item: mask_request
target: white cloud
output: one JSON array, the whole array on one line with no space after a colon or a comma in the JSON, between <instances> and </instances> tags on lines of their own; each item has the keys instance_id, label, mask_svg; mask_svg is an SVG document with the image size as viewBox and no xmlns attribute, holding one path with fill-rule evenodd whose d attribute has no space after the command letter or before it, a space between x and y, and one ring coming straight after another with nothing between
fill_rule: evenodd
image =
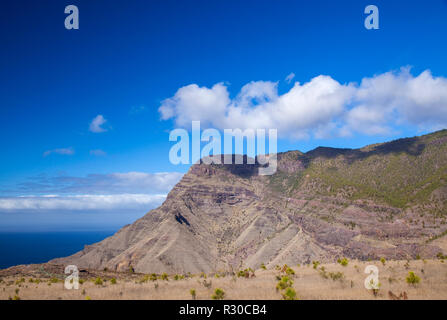
<instances>
[{"instance_id":1,"label":"white cloud","mask_svg":"<svg viewBox=\"0 0 447 320\"><path fill-rule=\"evenodd\" d=\"M289 74L285 79L286 82L290 84L293 79L295 78L295 74L293 72Z\"/></svg>"},{"instance_id":2,"label":"white cloud","mask_svg":"<svg viewBox=\"0 0 447 320\"><path fill-rule=\"evenodd\" d=\"M99 156L105 156L106 154L107 153L100 149L93 149L95 150L90 150L90 155Z\"/></svg>"},{"instance_id":3,"label":"white cloud","mask_svg":"<svg viewBox=\"0 0 447 320\"><path fill-rule=\"evenodd\" d=\"M97 133L99 133L107 131L108 130L102 127L107 121L102 115L97 115L91 122L89 126L89 130L92 132Z\"/></svg>"},{"instance_id":4,"label":"white cloud","mask_svg":"<svg viewBox=\"0 0 447 320\"><path fill-rule=\"evenodd\" d=\"M56 149L48 150L43 153L43 156L46 157L50 155L51 154L69 155L73 155L75 152L73 148L71 147L67 148L60 148Z\"/></svg>"},{"instance_id":5,"label":"white cloud","mask_svg":"<svg viewBox=\"0 0 447 320\"><path fill-rule=\"evenodd\" d=\"M43 175L35 177L31 177L26 181L19 184L9 190L1 190L3 195L7 193L12 194L74 194L152 194L165 193L169 192L172 188L181 178L184 174L177 172L163 172L155 173L133 172L125 173L97 174L91 174L82 177L62 175L56 176L49 176Z\"/></svg>"},{"instance_id":6,"label":"white cloud","mask_svg":"<svg viewBox=\"0 0 447 320\"><path fill-rule=\"evenodd\" d=\"M313 135L317 138L333 136L347 136L357 133L372 135L385 135L394 131L395 127L404 123L428 129L447 127L447 79L443 77L434 77L428 69L417 76L413 76L408 68L404 68L397 72L390 72L363 79L360 84L350 83L342 84L328 76L320 75L303 84L296 82L290 90L282 95L278 94L276 82L261 81L251 82L244 86L235 98L231 99L227 87L222 83L215 84L211 89L193 84L180 88L173 97L163 101L159 109L163 120L174 119L176 126L190 128L192 120L199 120L206 126L211 126L218 129L233 128L276 128L281 137L302 138Z\"/></svg>"},{"instance_id":7,"label":"white cloud","mask_svg":"<svg viewBox=\"0 0 447 320\"><path fill-rule=\"evenodd\" d=\"M0 210L8 211L25 210L41 211L54 210L67 210L71 211L92 210L147 210L155 207L161 204L165 199L167 195L159 194L152 195L144 194L115 194L111 195L79 195L67 196L51 195L37 196L15 197L4 197L0 198Z\"/></svg>"},{"instance_id":8,"label":"white cloud","mask_svg":"<svg viewBox=\"0 0 447 320\"><path fill-rule=\"evenodd\" d=\"M165 199L167 194L184 174L176 172L147 173L141 172L127 172L128 173L92 174L84 177L62 176L49 177L45 175L29 178L27 182L22 183L10 190L0 190L2 194L7 196L0 197L0 211L16 211L31 210L35 211L62 210L72 211L91 210L138 210L144 212L160 205Z\"/></svg>"}]
</instances>

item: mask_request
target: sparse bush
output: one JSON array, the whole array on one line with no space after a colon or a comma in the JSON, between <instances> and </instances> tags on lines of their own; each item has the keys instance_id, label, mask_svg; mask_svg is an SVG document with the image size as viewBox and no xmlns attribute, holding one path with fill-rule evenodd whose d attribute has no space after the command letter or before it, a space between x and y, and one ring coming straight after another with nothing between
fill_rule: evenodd
<instances>
[{"instance_id":1,"label":"sparse bush","mask_svg":"<svg viewBox=\"0 0 447 320\"><path fill-rule=\"evenodd\" d=\"M380 261L385 267L386 260L383 256L381 259L380 257Z\"/></svg>"},{"instance_id":2,"label":"sparse bush","mask_svg":"<svg viewBox=\"0 0 447 320\"><path fill-rule=\"evenodd\" d=\"M212 284L212 283L211 279L208 283L206 280L203 280L203 283L204 287L209 288L211 288Z\"/></svg>"},{"instance_id":3,"label":"sparse bush","mask_svg":"<svg viewBox=\"0 0 447 320\"><path fill-rule=\"evenodd\" d=\"M15 295L13 299L14 300L20 300L20 297L17 295Z\"/></svg>"},{"instance_id":4,"label":"sparse bush","mask_svg":"<svg viewBox=\"0 0 447 320\"><path fill-rule=\"evenodd\" d=\"M330 271L329 276L333 281L342 280L344 279L344 274L341 272L331 272Z\"/></svg>"},{"instance_id":5,"label":"sparse bush","mask_svg":"<svg viewBox=\"0 0 447 320\"><path fill-rule=\"evenodd\" d=\"M285 276L281 278L281 279L277 284L276 289L279 290L283 290L287 288L287 287L291 287L293 285L293 281L287 276Z\"/></svg>"},{"instance_id":6,"label":"sparse bush","mask_svg":"<svg viewBox=\"0 0 447 320\"><path fill-rule=\"evenodd\" d=\"M287 266L286 270L285 268L285 273L288 275L295 275L295 271L291 268Z\"/></svg>"},{"instance_id":7,"label":"sparse bush","mask_svg":"<svg viewBox=\"0 0 447 320\"><path fill-rule=\"evenodd\" d=\"M144 283L148 281L149 279L149 275L144 275L139 281L139 283Z\"/></svg>"},{"instance_id":8,"label":"sparse bush","mask_svg":"<svg viewBox=\"0 0 447 320\"><path fill-rule=\"evenodd\" d=\"M217 288L216 288L214 292L214 293L211 298L214 300L222 300L224 299L225 293L223 289Z\"/></svg>"},{"instance_id":9,"label":"sparse bush","mask_svg":"<svg viewBox=\"0 0 447 320\"><path fill-rule=\"evenodd\" d=\"M184 275L180 275L176 274L174 277L174 280L180 280L184 279Z\"/></svg>"},{"instance_id":10,"label":"sparse bush","mask_svg":"<svg viewBox=\"0 0 447 320\"><path fill-rule=\"evenodd\" d=\"M250 276L254 277L254 271L250 268L246 268L248 269L238 271L237 276L240 277L250 278Z\"/></svg>"},{"instance_id":11,"label":"sparse bush","mask_svg":"<svg viewBox=\"0 0 447 320\"><path fill-rule=\"evenodd\" d=\"M133 274L134 272L135 274L135 271L133 267L134 266L129 266L129 273Z\"/></svg>"},{"instance_id":12,"label":"sparse bush","mask_svg":"<svg viewBox=\"0 0 447 320\"><path fill-rule=\"evenodd\" d=\"M296 292L293 288L289 287L287 287L282 295L284 300L296 300Z\"/></svg>"},{"instance_id":13,"label":"sparse bush","mask_svg":"<svg viewBox=\"0 0 447 320\"><path fill-rule=\"evenodd\" d=\"M49 280L51 284L52 283L58 283L59 281L59 279L54 277Z\"/></svg>"},{"instance_id":14,"label":"sparse bush","mask_svg":"<svg viewBox=\"0 0 447 320\"><path fill-rule=\"evenodd\" d=\"M442 252L438 252L437 257L438 259L442 260L447 259L447 255L443 255L443 253Z\"/></svg>"},{"instance_id":15,"label":"sparse bush","mask_svg":"<svg viewBox=\"0 0 447 320\"><path fill-rule=\"evenodd\" d=\"M327 274L324 266L323 266L321 267L320 267L319 271L321 276L326 279L328 278L328 275Z\"/></svg>"},{"instance_id":16,"label":"sparse bush","mask_svg":"<svg viewBox=\"0 0 447 320\"><path fill-rule=\"evenodd\" d=\"M337 261L340 265L345 266L349 265L348 264L348 259L346 258L341 258L343 259L338 259Z\"/></svg>"},{"instance_id":17,"label":"sparse bush","mask_svg":"<svg viewBox=\"0 0 447 320\"><path fill-rule=\"evenodd\" d=\"M87 294L86 293L86 290L84 288L81 293L83 295Z\"/></svg>"},{"instance_id":18,"label":"sparse bush","mask_svg":"<svg viewBox=\"0 0 447 320\"><path fill-rule=\"evenodd\" d=\"M86 296L85 299L86 300L91 300L91 297L90 296Z\"/></svg>"},{"instance_id":19,"label":"sparse bush","mask_svg":"<svg viewBox=\"0 0 447 320\"><path fill-rule=\"evenodd\" d=\"M190 289L190 293L193 300L197 299L196 298L196 290L194 289Z\"/></svg>"},{"instance_id":20,"label":"sparse bush","mask_svg":"<svg viewBox=\"0 0 447 320\"><path fill-rule=\"evenodd\" d=\"M408 276L406 278L406 282L411 285L415 285L419 283L420 281L420 277L419 277L412 271L411 270L408 274Z\"/></svg>"},{"instance_id":21,"label":"sparse bush","mask_svg":"<svg viewBox=\"0 0 447 320\"><path fill-rule=\"evenodd\" d=\"M101 278L99 277L97 277L94 282L95 285L103 285L103 282Z\"/></svg>"}]
</instances>

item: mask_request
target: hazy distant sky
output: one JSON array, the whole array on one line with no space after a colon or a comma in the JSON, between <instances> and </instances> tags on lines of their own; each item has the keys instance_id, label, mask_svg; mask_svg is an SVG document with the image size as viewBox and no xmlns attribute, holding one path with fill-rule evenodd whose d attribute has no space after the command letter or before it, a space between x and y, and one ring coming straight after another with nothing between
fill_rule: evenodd
<instances>
[{"instance_id":1,"label":"hazy distant sky","mask_svg":"<svg viewBox=\"0 0 447 320\"><path fill-rule=\"evenodd\" d=\"M321 145L336 147L358 147L372 143L421 134L447 127L447 2L442 0L382 1L266 1L262 0L228 1L90 1L11 1L2 1L0 8L0 230L40 227L59 225L69 229L71 220L77 226L127 223L159 204L189 166L173 166L168 160L169 150L173 143L168 140L170 130L197 120L220 130L227 127L271 126L278 129L280 151L295 149L307 151ZM69 4L77 5L80 13L80 30L64 29L64 7ZM373 3L379 8L379 30L366 30L364 8Z\"/></svg>"}]
</instances>

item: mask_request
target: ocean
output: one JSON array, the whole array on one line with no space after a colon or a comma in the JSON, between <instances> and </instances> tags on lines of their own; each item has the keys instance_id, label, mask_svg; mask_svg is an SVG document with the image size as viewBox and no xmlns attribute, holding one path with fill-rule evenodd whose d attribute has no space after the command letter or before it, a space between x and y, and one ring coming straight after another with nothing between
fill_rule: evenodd
<instances>
[{"instance_id":1,"label":"ocean","mask_svg":"<svg viewBox=\"0 0 447 320\"><path fill-rule=\"evenodd\" d=\"M0 269L20 264L41 263L46 262L54 258L68 256L84 248L84 245L98 242L115 233L117 230L105 231L51 232L0 232Z\"/></svg>"}]
</instances>

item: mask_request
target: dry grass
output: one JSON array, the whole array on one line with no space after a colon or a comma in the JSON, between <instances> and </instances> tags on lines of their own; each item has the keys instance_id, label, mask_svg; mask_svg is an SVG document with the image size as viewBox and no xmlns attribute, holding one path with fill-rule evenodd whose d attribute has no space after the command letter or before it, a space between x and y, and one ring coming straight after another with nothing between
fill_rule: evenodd
<instances>
[{"instance_id":1,"label":"dry grass","mask_svg":"<svg viewBox=\"0 0 447 320\"><path fill-rule=\"evenodd\" d=\"M353 260L346 267L339 264L321 264L317 270L310 265L292 266L296 274L289 276L294 282L293 287L296 291L298 298L303 300L314 299L389 299L389 291L398 296L405 291L409 299L447 299L447 260L444 264L440 260L418 261L409 261L409 268L404 261L387 261L384 266L380 261L370 262L362 262ZM117 284L112 284L110 280L105 282L101 285L97 285L91 280L87 281L80 285L79 290L65 290L63 282L51 283L48 278L38 284L29 282L29 278L24 282L15 284L21 277L15 276L4 277L0 283L0 299L7 299L16 296L22 299L80 299L85 300L87 296L94 300L101 299L192 299L190 290L195 289L197 299L210 299L216 287L225 290L225 299L247 299L251 300L264 299L282 299L281 293L276 291L277 276L282 275L280 270L256 270L256 277L248 278L238 277L229 275L217 278L209 276L205 281L211 286L204 286L203 279L199 275L175 281L173 275L169 276L169 281L159 279L155 281L148 280L141 283L135 280L116 275ZM379 268L379 278L381 287L376 297L368 290L364 289L364 281L367 276L364 272L365 266L373 264ZM421 279L420 284L414 286L407 284L405 279L409 271L414 271ZM341 272L344 276L342 280L334 280L322 276L321 267L325 268L326 274Z\"/></svg>"}]
</instances>

